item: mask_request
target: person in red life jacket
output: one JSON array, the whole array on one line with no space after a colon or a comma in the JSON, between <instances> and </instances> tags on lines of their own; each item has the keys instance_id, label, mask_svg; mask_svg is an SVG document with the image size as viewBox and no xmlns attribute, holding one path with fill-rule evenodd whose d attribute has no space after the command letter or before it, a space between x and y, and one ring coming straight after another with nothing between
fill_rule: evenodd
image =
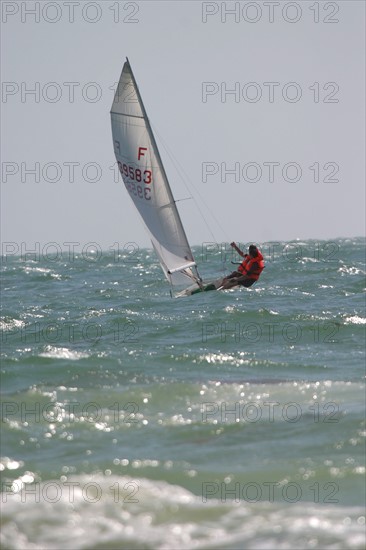
<instances>
[{"instance_id":1,"label":"person in red life jacket","mask_svg":"<svg viewBox=\"0 0 366 550\"><path fill-rule=\"evenodd\" d=\"M229 275L223 280L222 287L224 289L229 289L237 285L248 287L252 286L258 279L264 267L264 260L262 254L254 244L249 246L249 254L244 254L237 246L235 242L231 242L231 246L238 252L238 254L244 258L243 262L239 265L238 269Z\"/></svg>"}]
</instances>

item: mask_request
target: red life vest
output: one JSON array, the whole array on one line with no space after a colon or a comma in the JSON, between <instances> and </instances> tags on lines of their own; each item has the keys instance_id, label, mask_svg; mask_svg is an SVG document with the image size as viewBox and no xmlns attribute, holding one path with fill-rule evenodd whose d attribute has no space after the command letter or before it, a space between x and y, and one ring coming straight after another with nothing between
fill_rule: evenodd
<instances>
[{"instance_id":1,"label":"red life vest","mask_svg":"<svg viewBox=\"0 0 366 550\"><path fill-rule=\"evenodd\" d=\"M238 268L238 271L244 275L247 275L254 263L257 263L257 266L254 271L251 272L249 276L250 279L258 280L259 277L264 267L264 260L262 255L259 249L257 256L253 258L249 255L246 255L245 258Z\"/></svg>"}]
</instances>

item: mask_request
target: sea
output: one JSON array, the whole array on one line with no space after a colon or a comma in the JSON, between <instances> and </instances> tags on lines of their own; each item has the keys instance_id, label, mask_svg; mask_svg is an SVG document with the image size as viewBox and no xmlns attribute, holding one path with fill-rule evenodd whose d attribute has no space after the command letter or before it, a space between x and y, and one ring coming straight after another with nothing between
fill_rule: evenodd
<instances>
[{"instance_id":1,"label":"sea","mask_svg":"<svg viewBox=\"0 0 366 550\"><path fill-rule=\"evenodd\" d=\"M8 246L2 259L1 366L1 544L4 549L359 549L365 548L365 238L258 243L267 264L258 282L251 288L209 292L178 298L172 295L153 251L130 243L103 250L95 243L63 248L55 243L28 251L18 246ZM192 248L201 274L206 281L230 272L237 260L228 243L203 243Z\"/></svg>"}]
</instances>

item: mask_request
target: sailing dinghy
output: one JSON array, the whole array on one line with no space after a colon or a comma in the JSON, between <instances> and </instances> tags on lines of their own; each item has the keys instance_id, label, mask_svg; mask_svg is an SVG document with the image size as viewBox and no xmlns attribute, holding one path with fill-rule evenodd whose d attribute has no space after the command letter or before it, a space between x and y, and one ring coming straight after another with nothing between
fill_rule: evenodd
<instances>
[{"instance_id":1,"label":"sailing dinghy","mask_svg":"<svg viewBox=\"0 0 366 550\"><path fill-rule=\"evenodd\" d=\"M209 282L203 282L198 272L196 263L186 236L157 146L147 114L128 59L126 58L115 94L111 110L112 135L116 160L126 188L132 200L143 220L164 273L173 288L187 286L175 296L191 295L199 292L218 289L222 283L222 278Z\"/></svg>"}]
</instances>

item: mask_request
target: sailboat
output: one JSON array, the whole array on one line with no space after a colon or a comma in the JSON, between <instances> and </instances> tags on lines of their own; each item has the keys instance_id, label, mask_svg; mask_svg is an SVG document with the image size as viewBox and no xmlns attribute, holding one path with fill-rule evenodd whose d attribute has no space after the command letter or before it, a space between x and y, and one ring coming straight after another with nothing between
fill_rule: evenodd
<instances>
[{"instance_id":1,"label":"sailboat","mask_svg":"<svg viewBox=\"0 0 366 550\"><path fill-rule=\"evenodd\" d=\"M129 62L126 58L115 94L111 110L111 121L114 150L118 167L125 186L134 204L142 218L163 271L173 290L185 286L176 296L192 295L199 292L218 289L222 283L222 279L205 283L199 273L169 183L140 93Z\"/></svg>"}]
</instances>

